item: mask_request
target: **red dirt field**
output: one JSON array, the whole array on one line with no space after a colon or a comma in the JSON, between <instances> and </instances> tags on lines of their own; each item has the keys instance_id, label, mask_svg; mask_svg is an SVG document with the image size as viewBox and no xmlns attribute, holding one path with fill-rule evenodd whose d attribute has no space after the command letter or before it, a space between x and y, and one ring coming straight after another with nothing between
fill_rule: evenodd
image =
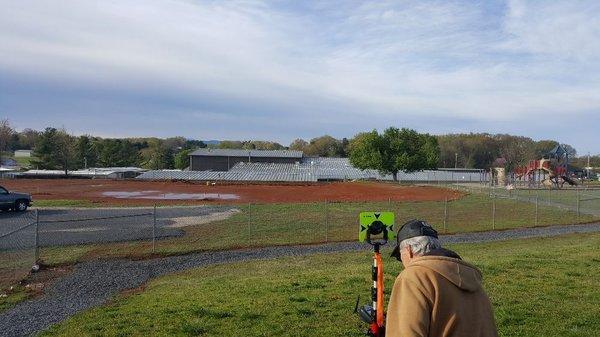
<instances>
[{"instance_id":1,"label":"red dirt field","mask_svg":"<svg viewBox=\"0 0 600 337\"><path fill-rule=\"evenodd\" d=\"M127 205L178 204L235 203L292 203L322 201L402 201L440 201L446 199L459 199L462 194L456 191L434 187L412 186L404 186L388 183L366 182L343 182L307 184L303 185L229 184L209 185L198 183L174 181L100 180L78 179L17 179L13 180L0 180L0 185L10 190L31 193L34 200L87 200L100 205ZM236 199L225 200L224 197L231 197Z\"/></svg>"}]
</instances>

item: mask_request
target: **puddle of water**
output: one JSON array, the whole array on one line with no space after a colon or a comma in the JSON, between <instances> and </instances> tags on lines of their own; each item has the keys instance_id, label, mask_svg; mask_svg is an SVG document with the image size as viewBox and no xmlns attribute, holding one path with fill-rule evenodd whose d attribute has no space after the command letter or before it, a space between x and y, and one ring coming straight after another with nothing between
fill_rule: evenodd
<instances>
[{"instance_id":1,"label":"puddle of water","mask_svg":"<svg viewBox=\"0 0 600 337\"><path fill-rule=\"evenodd\" d=\"M102 192L103 196L106 196L115 198L124 199L137 198L145 196L159 193L159 191L135 191L131 192L121 191L109 191L107 192Z\"/></svg>"},{"instance_id":2,"label":"puddle of water","mask_svg":"<svg viewBox=\"0 0 600 337\"><path fill-rule=\"evenodd\" d=\"M102 192L103 196L111 197L121 199L140 199L163 200L212 200L216 199L223 200L232 200L239 199L239 196L234 194L203 193L162 193L159 191L133 191L129 192L119 191L110 191L106 192Z\"/></svg>"}]
</instances>

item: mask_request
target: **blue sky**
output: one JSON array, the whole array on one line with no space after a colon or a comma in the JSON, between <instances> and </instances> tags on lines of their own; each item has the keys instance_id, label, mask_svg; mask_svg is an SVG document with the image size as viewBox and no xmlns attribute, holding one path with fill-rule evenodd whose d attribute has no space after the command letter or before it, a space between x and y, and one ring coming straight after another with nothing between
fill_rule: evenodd
<instances>
[{"instance_id":1,"label":"blue sky","mask_svg":"<svg viewBox=\"0 0 600 337\"><path fill-rule=\"evenodd\" d=\"M243 139L276 140L286 145L296 137L310 138L324 134L348 138L361 131L390 126L407 127L430 133L479 132L520 134L537 139L555 139L575 146L581 154L600 153L600 15L600 1L309 1L185 1L181 0L57 1L0 0L0 114L0 118L8 118L16 128L63 127L75 134L86 133L103 136L183 136L199 139Z\"/></svg>"}]
</instances>

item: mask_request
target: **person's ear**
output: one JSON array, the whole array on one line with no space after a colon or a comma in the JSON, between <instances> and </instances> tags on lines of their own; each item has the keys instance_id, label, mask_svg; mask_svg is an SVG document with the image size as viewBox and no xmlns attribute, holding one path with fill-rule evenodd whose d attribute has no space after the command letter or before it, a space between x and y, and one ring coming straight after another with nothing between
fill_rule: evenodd
<instances>
[{"instance_id":1,"label":"person's ear","mask_svg":"<svg viewBox=\"0 0 600 337\"><path fill-rule=\"evenodd\" d=\"M412 259L414 256L414 254L413 254L411 246L410 245L406 247L407 249L407 253L408 253L410 258Z\"/></svg>"}]
</instances>

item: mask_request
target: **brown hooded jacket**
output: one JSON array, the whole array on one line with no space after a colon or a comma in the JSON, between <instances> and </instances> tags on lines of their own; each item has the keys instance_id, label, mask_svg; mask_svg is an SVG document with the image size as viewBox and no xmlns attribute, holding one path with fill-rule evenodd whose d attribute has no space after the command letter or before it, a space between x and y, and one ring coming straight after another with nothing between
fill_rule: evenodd
<instances>
[{"instance_id":1,"label":"brown hooded jacket","mask_svg":"<svg viewBox=\"0 0 600 337\"><path fill-rule=\"evenodd\" d=\"M386 319L386 337L497 337L497 333L491 303L482 286L482 275L477 268L457 258L442 256L422 256L414 259L396 280L392 291Z\"/></svg>"}]
</instances>

